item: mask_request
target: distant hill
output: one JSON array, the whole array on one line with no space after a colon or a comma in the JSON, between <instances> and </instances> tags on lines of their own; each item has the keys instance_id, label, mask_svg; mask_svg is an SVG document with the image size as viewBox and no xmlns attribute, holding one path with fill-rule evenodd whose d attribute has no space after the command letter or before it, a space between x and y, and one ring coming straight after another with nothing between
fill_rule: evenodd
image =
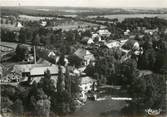
<instances>
[{"instance_id":1,"label":"distant hill","mask_svg":"<svg viewBox=\"0 0 167 117\"><path fill-rule=\"evenodd\" d=\"M147 8L99 8L81 7L45 7L47 6L43 7L39 6L37 7L33 6L33 7L28 6L22 7L9 7L5 6L7 7L1 7L1 15L17 15L21 14L34 15L46 15L50 16L61 15L77 15L81 16L98 15L104 15L121 14L167 14L167 8L154 8L156 9L150 8L151 9Z\"/></svg>"}]
</instances>

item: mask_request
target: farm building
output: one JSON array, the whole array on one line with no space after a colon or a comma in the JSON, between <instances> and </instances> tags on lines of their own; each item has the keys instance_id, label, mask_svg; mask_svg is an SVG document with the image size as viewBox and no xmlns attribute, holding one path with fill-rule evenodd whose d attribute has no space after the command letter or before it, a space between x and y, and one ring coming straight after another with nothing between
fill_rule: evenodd
<instances>
[{"instance_id":1,"label":"farm building","mask_svg":"<svg viewBox=\"0 0 167 117\"><path fill-rule=\"evenodd\" d=\"M56 65L49 65L51 66L44 64L24 64L22 65L15 65L13 68L12 73L18 75L16 76L20 76L21 80L20 78L19 81L25 81L29 79L27 78L31 78L31 80L35 78L43 77L46 70L49 70L52 77L53 76L57 76L59 71L58 70L58 66ZM63 73L65 73L65 67L63 70Z\"/></svg>"}]
</instances>

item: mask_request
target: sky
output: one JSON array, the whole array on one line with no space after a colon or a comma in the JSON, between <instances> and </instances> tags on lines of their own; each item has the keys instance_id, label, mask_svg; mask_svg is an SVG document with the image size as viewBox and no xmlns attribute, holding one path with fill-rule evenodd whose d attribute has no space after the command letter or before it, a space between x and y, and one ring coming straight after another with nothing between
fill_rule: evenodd
<instances>
[{"instance_id":1,"label":"sky","mask_svg":"<svg viewBox=\"0 0 167 117\"><path fill-rule=\"evenodd\" d=\"M18 6L20 4L22 6L59 6L76 7L105 7L109 8L118 7L118 8L125 7L123 8L130 7L139 7L156 8L167 8L167 0L0 0L0 5L3 6Z\"/></svg>"}]
</instances>

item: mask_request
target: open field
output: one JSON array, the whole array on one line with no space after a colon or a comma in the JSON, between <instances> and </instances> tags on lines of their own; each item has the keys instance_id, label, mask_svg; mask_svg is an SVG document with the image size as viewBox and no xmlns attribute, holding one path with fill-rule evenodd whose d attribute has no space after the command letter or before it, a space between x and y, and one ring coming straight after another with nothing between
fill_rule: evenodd
<instances>
[{"instance_id":1,"label":"open field","mask_svg":"<svg viewBox=\"0 0 167 117\"><path fill-rule=\"evenodd\" d=\"M53 19L55 17L43 17L37 16L23 15L19 15L19 19L23 21L31 21L29 20L33 21L37 21L45 19Z\"/></svg>"},{"instance_id":2,"label":"open field","mask_svg":"<svg viewBox=\"0 0 167 117\"><path fill-rule=\"evenodd\" d=\"M53 29L57 29L68 30L73 30L78 28L79 27L85 28L89 26L98 26L97 24L82 22L74 22L72 23L67 23L61 24L57 26L54 26Z\"/></svg>"},{"instance_id":3,"label":"open field","mask_svg":"<svg viewBox=\"0 0 167 117\"><path fill-rule=\"evenodd\" d=\"M119 21L122 21L126 18L138 18L151 17L149 18L154 17L158 17L163 19L167 19L167 14L118 14L116 15L100 15L100 17L103 17L111 19L118 18ZM98 16L88 16L88 18L95 18Z\"/></svg>"}]
</instances>

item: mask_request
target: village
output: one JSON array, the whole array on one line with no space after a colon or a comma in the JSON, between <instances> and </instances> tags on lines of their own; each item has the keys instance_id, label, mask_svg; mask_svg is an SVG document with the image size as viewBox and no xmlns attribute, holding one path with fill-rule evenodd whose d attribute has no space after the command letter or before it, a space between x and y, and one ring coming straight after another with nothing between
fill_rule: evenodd
<instances>
[{"instance_id":1,"label":"village","mask_svg":"<svg viewBox=\"0 0 167 117\"><path fill-rule=\"evenodd\" d=\"M39 100L48 101L47 109L51 111L49 112L43 112L41 108L38 114L42 112L45 116L49 117L50 112L54 112L59 115L69 113L72 111L78 110L86 105L89 101L100 102L104 100L121 101L131 101L135 100L139 102L144 110L139 110L150 115L159 115L160 113L164 114L166 107L164 103L157 105L160 98L166 101L164 97L164 91L166 80L167 63L166 61L167 55L166 51L167 47L166 45L167 25L166 20L155 18L131 19L120 22L116 20L113 20L106 25L106 21L104 24L100 22L93 23L94 19L89 23L80 19L68 18L43 19L32 21L25 18L12 16L2 16L1 21L2 26L1 39L2 43L0 44L1 48L0 80L1 86L3 86L1 94L4 93L2 96L2 100L6 100L5 104L1 106L3 113L11 111L12 104L8 104L12 100L14 105L19 105L17 101L22 102L22 107L18 106L18 108L23 108L29 112L29 106L25 105L24 98L27 99L25 95L19 99L18 97L28 90L32 95L28 93L29 98L32 107L36 109L35 104L40 107ZM12 95L7 94L5 88L9 86L13 90L22 90L13 95L17 95L16 100L11 99ZM68 99L61 99L57 97L58 94ZM148 94L148 97L139 97L143 94ZM152 96L155 103L149 101ZM58 20L63 21L59 24L55 24ZM151 92L151 88L159 91ZM32 96L37 102L31 101ZM159 24L155 24L151 22L159 22ZM17 113L23 113L19 109ZM142 25L138 24L139 19ZM157 94L160 97L153 97ZM35 90L37 94L37 98L35 96ZM39 94L41 98L37 99ZM153 84L149 84L149 82L153 82ZM146 20L146 25L143 21ZM77 26L70 26L72 25L79 25ZM125 107L128 105L132 106L128 103ZM124 115L127 111L123 112ZM66 27L67 24L71 24ZM71 105L75 105L72 108ZM156 104L156 108L153 108Z\"/></svg>"}]
</instances>

